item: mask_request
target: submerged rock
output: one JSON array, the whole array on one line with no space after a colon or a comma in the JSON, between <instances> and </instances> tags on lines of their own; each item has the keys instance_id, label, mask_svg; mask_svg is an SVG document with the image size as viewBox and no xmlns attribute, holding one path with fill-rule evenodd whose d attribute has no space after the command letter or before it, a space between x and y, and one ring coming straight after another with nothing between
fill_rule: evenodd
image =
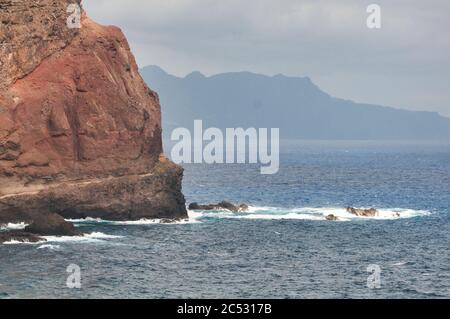
<instances>
[{"instance_id":1,"label":"submerged rock","mask_svg":"<svg viewBox=\"0 0 450 319\"><path fill-rule=\"evenodd\" d=\"M37 235L22 231L10 231L6 232L0 232L0 244L6 243L9 242L30 243L34 243L46 241L45 239L38 236Z\"/></svg>"},{"instance_id":2,"label":"submerged rock","mask_svg":"<svg viewBox=\"0 0 450 319\"><path fill-rule=\"evenodd\" d=\"M161 219L160 222L160 224L171 224L183 221L185 221L188 219Z\"/></svg>"},{"instance_id":3,"label":"submerged rock","mask_svg":"<svg viewBox=\"0 0 450 319\"><path fill-rule=\"evenodd\" d=\"M234 212L243 212L248 211L249 207L248 205L244 204L239 205L235 205L231 203L226 201L222 201L221 203L215 204L200 205L197 203L193 203L189 205L189 210L228 210Z\"/></svg>"},{"instance_id":4,"label":"submerged rock","mask_svg":"<svg viewBox=\"0 0 450 319\"><path fill-rule=\"evenodd\" d=\"M338 221L339 219L338 217L332 214L331 214L327 216L326 215L326 220L329 221Z\"/></svg>"},{"instance_id":5,"label":"submerged rock","mask_svg":"<svg viewBox=\"0 0 450 319\"><path fill-rule=\"evenodd\" d=\"M379 215L379 213L376 209L372 208L368 209L359 209L351 207L346 208L347 212L356 216L363 217L375 217Z\"/></svg>"},{"instance_id":6,"label":"submerged rock","mask_svg":"<svg viewBox=\"0 0 450 319\"><path fill-rule=\"evenodd\" d=\"M67 9L74 0L41 0L37 6L32 0L0 0L0 45L0 185L0 222L30 222L29 230L34 232L76 234L67 223L57 222L52 213L68 218L84 218L89 217L116 220L134 220L144 218L164 218L171 219L188 218L181 188L183 169L163 157L161 130L161 112L158 95L147 87L138 72L138 68L125 37L119 28L101 26L90 20L82 9L80 29L69 29L66 24L68 16Z\"/></svg>"}]
</instances>

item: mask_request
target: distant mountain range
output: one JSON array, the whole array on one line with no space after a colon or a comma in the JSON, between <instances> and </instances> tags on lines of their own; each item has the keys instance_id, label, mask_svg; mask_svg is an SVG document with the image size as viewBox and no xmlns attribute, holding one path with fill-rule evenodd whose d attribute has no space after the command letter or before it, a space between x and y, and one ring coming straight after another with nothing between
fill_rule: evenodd
<instances>
[{"instance_id":1,"label":"distant mountain range","mask_svg":"<svg viewBox=\"0 0 450 319\"><path fill-rule=\"evenodd\" d=\"M166 138L170 138L170 132L177 127L193 128L193 120L202 119L205 127L232 128L242 127L271 128L280 128L281 138L310 139L396 139L445 140L450 138L450 119L433 112L421 112L401 110L390 107L359 103L333 97L324 92L308 78L290 77L282 75L266 76L247 72L227 73L207 77L198 72L194 72L183 78L173 76L156 66L149 66L140 70L143 77L149 86L159 94L162 106L164 134Z\"/></svg>"}]
</instances>

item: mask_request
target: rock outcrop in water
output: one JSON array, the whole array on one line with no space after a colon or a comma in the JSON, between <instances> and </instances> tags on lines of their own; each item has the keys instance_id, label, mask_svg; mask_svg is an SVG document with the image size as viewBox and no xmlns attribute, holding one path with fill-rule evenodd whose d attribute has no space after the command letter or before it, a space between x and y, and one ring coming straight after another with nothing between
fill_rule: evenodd
<instances>
[{"instance_id":1,"label":"rock outcrop in water","mask_svg":"<svg viewBox=\"0 0 450 319\"><path fill-rule=\"evenodd\" d=\"M375 217L379 215L379 213L376 209L372 208L368 209L359 209L351 207L346 208L347 212L356 216L363 217Z\"/></svg>"},{"instance_id":2,"label":"rock outcrop in water","mask_svg":"<svg viewBox=\"0 0 450 319\"><path fill-rule=\"evenodd\" d=\"M248 205L244 204L239 205L239 206L226 201L222 201L222 202L215 204L200 205L197 203L192 203L189 205L189 209L192 210L228 210L235 213L248 211L249 208Z\"/></svg>"},{"instance_id":3,"label":"rock outcrop in water","mask_svg":"<svg viewBox=\"0 0 450 319\"><path fill-rule=\"evenodd\" d=\"M27 222L35 233L53 233L41 225L52 219L51 228L62 230L58 235L75 234L63 218L80 218L91 217L118 220L130 220L144 218L157 218L178 219L187 217L184 198L181 192L182 169L164 158L163 154L161 132L161 112L157 94L149 89L139 74L137 65L124 36L119 28L100 26L92 21L81 10L81 28L70 29L67 24L69 5L77 2L66 0L43 0L38 2L22 0L0 0L0 173L0 224L11 222Z\"/></svg>"},{"instance_id":4,"label":"rock outcrop in water","mask_svg":"<svg viewBox=\"0 0 450 319\"><path fill-rule=\"evenodd\" d=\"M45 239L31 233L26 232L22 231L12 231L8 232L0 232L0 244L7 242L31 243L36 243L44 241L46 241Z\"/></svg>"}]
</instances>

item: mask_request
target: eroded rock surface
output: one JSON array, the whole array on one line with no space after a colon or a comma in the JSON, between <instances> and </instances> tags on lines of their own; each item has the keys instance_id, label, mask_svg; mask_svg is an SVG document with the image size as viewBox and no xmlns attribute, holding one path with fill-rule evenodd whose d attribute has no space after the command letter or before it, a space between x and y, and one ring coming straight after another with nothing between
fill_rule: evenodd
<instances>
[{"instance_id":1,"label":"eroded rock surface","mask_svg":"<svg viewBox=\"0 0 450 319\"><path fill-rule=\"evenodd\" d=\"M0 72L1 76L0 81L0 89L4 88L30 73L47 57L67 46L79 32L79 29L75 29L67 28L66 22L68 17L67 12L68 5L71 3L80 3L80 1L72 0L74 1L33 1L11 0L0 0Z\"/></svg>"}]
</instances>

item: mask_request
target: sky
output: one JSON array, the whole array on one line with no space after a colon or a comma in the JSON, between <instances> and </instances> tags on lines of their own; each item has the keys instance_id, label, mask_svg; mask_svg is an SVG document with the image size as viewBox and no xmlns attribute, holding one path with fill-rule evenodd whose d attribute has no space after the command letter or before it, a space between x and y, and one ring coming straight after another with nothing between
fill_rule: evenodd
<instances>
[{"instance_id":1,"label":"sky","mask_svg":"<svg viewBox=\"0 0 450 319\"><path fill-rule=\"evenodd\" d=\"M293 76L307 76L322 89L333 96L359 102L391 106L412 110L436 111L450 118L450 0L370 0L145 0L83 0L83 5L90 17L102 24L119 26L126 35L140 67L156 64L173 75L183 76L195 70L208 75L226 72L247 71L269 75L282 74ZM371 29L367 28L367 7L371 4L378 4L381 9L381 29Z\"/></svg>"}]
</instances>

